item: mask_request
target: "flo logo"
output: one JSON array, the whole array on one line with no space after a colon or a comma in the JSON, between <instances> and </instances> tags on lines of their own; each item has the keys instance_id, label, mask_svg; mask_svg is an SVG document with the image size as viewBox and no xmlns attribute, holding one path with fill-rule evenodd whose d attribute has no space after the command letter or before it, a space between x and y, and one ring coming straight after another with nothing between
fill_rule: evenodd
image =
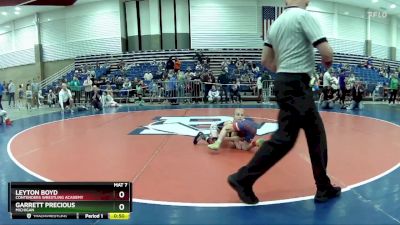
<instances>
[{"instance_id":1,"label":"flo logo","mask_svg":"<svg viewBox=\"0 0 400 225\"><path fill-rule=\"evenodd\" d=\"M154 122L144 126L136 129L131 132L130 135L171 135L196 136L198 132L202 132L205 134L210 134L210 126L213 124L219 123L231 120L232 122L233 118L232 117L224 116L190 116L188 117L158 117L154 119ZM265 135L274 132L278 129L278 123L265 122L260 124L257 131L257 135Z\"/></svg>"}]
</instances>

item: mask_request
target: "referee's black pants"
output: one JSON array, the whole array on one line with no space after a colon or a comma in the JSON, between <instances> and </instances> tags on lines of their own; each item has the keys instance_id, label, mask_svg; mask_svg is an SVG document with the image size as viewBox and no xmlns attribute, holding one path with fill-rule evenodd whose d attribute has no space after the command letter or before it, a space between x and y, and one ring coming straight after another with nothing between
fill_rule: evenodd
<instances>
[{"instance_id":1,"label":"referee's black pants","mask_svg":"<svg viewBox=\"0 0 400 225\"><path fill-rule=\"evenodd\" d=\"M313 173L316 184L318 190L323 190L331 187L331 182L326 173L327 161L327 144L326 135L323 123L313 99L313 94L309 85L310 77L306 74L293 74L279 73L274 84L274 90L280 110L278 118L279 127L270 140L265 142L256 153L249 163L238 171L237 176L238 182L245 186L252 186L258 178L266 172L289 152L295 144L300 128L304 128L311 160Z\"/></svg>"}]
</instances>

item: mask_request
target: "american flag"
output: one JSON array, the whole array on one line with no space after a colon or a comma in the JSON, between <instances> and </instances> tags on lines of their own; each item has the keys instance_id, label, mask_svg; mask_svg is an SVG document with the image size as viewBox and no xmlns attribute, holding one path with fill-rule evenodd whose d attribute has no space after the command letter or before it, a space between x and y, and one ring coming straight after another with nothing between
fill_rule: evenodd
<instances>
[{"instance_id":1,"label":"american flag","mask_svg":"<svg viewBox=\"0 0 400 225\"><path fill-rule=\"evenodd\" d=\"M276 19L282 14L285 9L284 7L267 6L263 6L262 9L263 19L262 23L263 29L263 39L265 42L267 35L267 33L269 28Z\"/></svg>"}]
</instances>

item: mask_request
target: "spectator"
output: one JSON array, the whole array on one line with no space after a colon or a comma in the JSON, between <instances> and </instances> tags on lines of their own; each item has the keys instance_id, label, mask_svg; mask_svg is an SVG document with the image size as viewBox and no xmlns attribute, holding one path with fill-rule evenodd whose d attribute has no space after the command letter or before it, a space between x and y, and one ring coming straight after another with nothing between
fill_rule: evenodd
<instances>
[{"instance_id":1,"label":"spectator","mask_svg":"<svg viewBox=\"0 0 400 225\"><path fill-rule=\"evenodd\" d=\"M112 95L112 91L108 90L108 91L103 92L102 101L103 99L103 107L119 107L120 105L116 102L114 100Z\"/></svg>"},{"instance_id":2,"label":"spectator","mask_svg":"<svg viewBox=\"0 0 400 225\"><path fill-rule=\"evenodd\" d=\"M168 95L167 95L170 99L170 103L172 104L176 104L177 102L176 96L177 84L177 80L175 76L170 76L167 84L168 90Z\"/></svg>"},{"instance_id":3,"label":"spectator","mask_svg":"<svg viewBox=\"0 0 400 225\"><path fill-rule=\"evenodd\" d=\"M328 86L326 87L325 87L321 96L322 99L321 103L321 107L324 109L333 109L335 101L337 100L337 95L335 94L336 92L333 88L332 86Z\"/></svg>"},{"instance_id":4,"label":"spectator","mask_svg":"<svg viewBox=\"0 0 400 225\"><path fill-rule=\"evenodd\" d=\"M232 103L241 102L241 97L239 89L239 85L237 84L233 84L231 88L231 97Z\"/></svg>"},{"instance_id":5,"label":"spectator","mask_svg":"<svg viewBox=\"0 0 400 225\"><path fill-rule=\"evenodd\" d=\"M1 109L0 110L0 125L4 125L2 124L5 123L7 116L7 112L5 110ZM1 83L0 85L2 85Z\"/></svg>"},{"instance_id":6,"label":"spectator","mask_svg":"<svg viewBox=\"0 0 400 225\"><path fill-rule=\"evenodd\" d=\"M172 56L170 56L166 64L166 69L167 71L174 70L174 61L172 60Z\"/></svg>"},{"instance_id":7,"label":"spectator","mask_svg":"<svg viewBox=\"0 0 400 225\"><path fill-rule=\"evenodd\" d=\"M23 108L22 100L23 102L24 95L24 91L23 84L20 84L18 88L18 109L21 105Z\"/></svg>"},{"instance_id":8,"label":"spectator","mask_svg":"<svg viewBox=\"0 0 400 225\"><path fill-rule=\"evenodd\" d=\"M390 84L389 86L391 93L390 92L389 105L393 100L393 105L395 105L395 103L399 87L399 81L398 77L394 74L393 73L390 80Z\"/></svg>"},{"instance_id":9,"label":"spectator","mask_svg":"<svg viewBox=\"0 0 400 225\"><path fill-rule=\"evenodd\" d=\"M199 62L197 62L195 69L196 73L197 72L203 71L203 67L201 63Z\"/></svg>"},{"instance_id":10,"label":"spectator","mask_svg":"<svg viewBox=\"0 0 400 225\"><path fill-rule=\"evenodd\" d=\"M351 89L354 85L356 81L355 75L352 73L348 79L347 82L348 86L349 84Z\"/></svg>"},{"instance_id":11,"label":"spectator","mask_svg":"<svg viewBox=\"0 0 400 225\"><path fill-rule=\"evenodd\" d=\"M90 103L92 98L93 90L93 83L90 77L91 76L87 76L87 78L84 82L83 84L85 92L85 103Z\"/></svg>"},{"instance_id":12,"label":"spectator","mask_svg":"<svg viewBox=\"0 0 400 225\"><path fill-rule=\"evenodd\" d=\"M0 84L0 110L3 110L2 102L2 98L4 90L4 86L1 82Z\"/></svg>"},{"instance_id":13,"label":"spectator","mask_svg":"<svg viewBox=\"0 0 400 225\"><path fill-rule=\"evenodd\" d=\"M101 96L99 88L95 85L93 85L93 91L92 102L91 102L94 109L97 110L102 110Z\"/></svg>"},{"instance_id":14,"label":"spectator","mask_svg":"<svg viewBox=\"0 0 400 225\"><path fill-rule=\"evenodd\" d=\"M9 107L11 107L11 101L13 101L13 107L15 107L15 97L16 87L14 83L12 81L11 79L8 85L9 99Z\"/></svg>"},{"instance_id":15,"label":"spectator","mask_svg":"<svg viewBox=\"0 0 400 225\"><path fill-rule=\"evenodd\" d=\"M347 94L346 83L346 75L344 72L340 74L339 79L339 100L341 107L341 108L345 108L345 99Z\"/></svg>"},{"instance_id":16,"label":"spectator","mask_svg":"<svg viewBox=\"0 0 400 225\"><path fill-rule=\"evenodd\" d=\"M80 83L77 76L74 76L72 81L69 83L70 91L71 89L72 93L74 93L73 97L73 101L76 103L80 103L81 87Z\"/></svg>"},{"instance_id":17,"label":"spectator","mask_svg":"<svg viewBox=\"0 0 400 225\"><path fill-rule=\"evenodd\" d=\"M202 63L203 62L203 58L204 56L202 52L203 51L198 51L195 53L195 57L193 58L197 59L198 62Z\"/></svg>"},{"instance_id":18,"label":"spectator","mask_svg":"<svg viewBox=\"0 0 400 225\"><path fill-rule=\"evenodd\" d=\"M31 83L32 97L32 107L36 106L39 107L38 102L38 97L40 88L40 84L38 83L36 78L33 78L32 85Z\"/></svg>"},{"instance_id":19,"label":"spectator","mask_svg":"<svg viewBox=\"0 0 400 225\"><path fill-rule=\"evenodd\" d=\"M199 77L194 76L193 78L192 76L192 86L189 88L191 88L192 102L197 104L198 103L201 101L201 79L200 81Z\"/></svg>"},{"instance_id":20,"label":"spectator","mask_svg":"<svg viewBox=\"0 0 400 225\"><path fill-rule=\"evenodd\" d=\"M225 57L224 61L222 61L221 65L221 69L224 70L225 70L226 66L227 68L229 64L229 62Z\"/></svg>"},{"instance_id":21,"label":"spectator","mask_svg":"<svg viewBox=\"0 0 400 225\"><path fill-rule=\"evenodd\" d=\"M223 96L225 96L225 102L228 103L229 99L229 78L227 73L223 71L218 77L218 81L221 85L222 86L221 89L222 93L221 94L221 104L223 101Z\"/></svg>"},{"instance_id":22,"label":"spectator","mask_svg":"<svg viewBox=\"0 0 400 225\"><path fill-rule=\"evenodd\" d=\"M366 66L368 69L372 69L373 67L373 61L371 57L368 57L367 61L366 62Z\"/></svg>"},{"instance_id":23,"label":"spectator","mask_svg":"<svg viewBox=\"0 0 400 225\"><path fill-rule=\"evenodd\" d=\"M144 102L142 98L144 93L144 86L145 88L143 81L141 80L137 83L136 87L136 91L138 99L138 101L139 105L143 105Z\"/></svg>"},{"instance_id":24,"label":"spectator","mask_svg":"<svg viewBox=\"0 0 400 225\"><path fill-rule=\"evenodd\" d=\"M360 82L359 81L353 86L352 91L352 101L351 105L348 109L352 110L355 109L361 109L362 107L361 102L363 97L364 91L364 89Z\"/></svg>"},{"instance_id":25,"label":"spectator","mask_svg":"<svg viewBox=\"0 0 400 225\"><path fill-rule=\"evenodd\" d=\"M146 72L144 75L144 79L146 82L150 82L153 78L153 76L151 72Z\"/></svg>"},{"instance_id":26,"label":"spectator","mask_svg":"<svg viewBox=\"0 0 400 225\"><path fill-rule=\"evenodd\" d=\"M33 97L32 87L29 83L27 86L27 89L25 93L26 101L26 106L27 110L31 111L30 110L32 109Z\"/></svg>"},{"instance_id":27,"label":"spectator","mask_svg":"<svg viewBox=\"0 0 400 225\"><path fill-rule=\"evenodd\" d=\"M67 87L67 84L63 83L62 86L62 88L59 93L59 103L62 111L70 109L71 113L73 113L72 107L73 105L72 93L71 92Z\"/></svg>"},{"instance_id":28,"label":"spectator","mask_svg":"<svg viewBox=\"0 0 400 225\"><path fill-rule=\"evenodd\" d=\"M124 82L122 86L122 90L130 90L132 86L131 83L128 78L125 78Z\"/></svg>"},{"instance_id":29,"label":"spectator","mask_svg":"<svg viewBox=\"0 0 400 225\"><path fill-rule=\"evenodd\" d=\"M44 96L42 94L42 90L39 90L38 95L38 107L39 107L43 104L41 102L44 98Z\"/></svg>"},{"instance_id":30,"label":"spectator","mask_svg":"<svg viewBox=\"0 0 400 225\"><path fill-rule=\"evenodd\" d=\"M220 101L221 97L218 90L217 90L215 85L212 85L212 87L209 91L208 96L208 101L212 103L216 103L216 102Z\"/></svg>"},{"instance_id":31,"label":"spectator","mask_svg":"<svg viewBox=\"0 0 400 225\"><path fill-rule=\"evenodd\" d=\"M263 97L262 93L263 85L262 78L260 75L257 79L256 86L257 90L258 98L257 102L260 103L263 101Z\"/></svg>"},{"instance_id":32,"label":"spectator","mask_svg":"<svg viewBox=\"0 0 400 225\"><path fill-rule=\"evenodd\" d=\"M47 102L50 108L51 107L56 105L56 101L57 97L56 96L52 90L49 90L49 92L47 96Z\"/></svg>"},{"instance_id":33,"label":"spectator","mask_svg":"<svg viewBox=\"0 0 400 225\"><path fill-rule=\"evenodd\" d=\"M253 62L252 67L251 69L253 74L258 74L260 70L258 66L254 63Z\"/></svg>"},{"instance_id":34,"label":"spectator","mask_svg":"<svg viewBox=\"0 0 400 225\"><path fill-rule=\"evenodd\" d=\"M149 85L150 97L150 103L153 103L153 100L158 97L158 101L160 101L160 97L158 91L159 93L159 87L157 83L153 81L151 81Z\"/></svg>"},{"instance_id":35,"label":"spectator","mask_svg":"<svg viewBox=\"0 0 400 225\"><path fill-rule=\"evenodd\" d=\"M331 74L332 70L331 68L329 69L324 73L323 78L323 86L324 88L328 86L331 86L332 84L332 78Z\"/></svg>"},{"instance_id":36,"label":"spectator","mask_svg":"<svg viewBox=\"0 0 400 225\"><path fill-rule=\"evenodd\" d=\"M215 84L215 78L212 73L213 72L210 72L203 74L202 81L204 84L205 82L204 87L205 87L204 98L203 97L204 102L207 102L208 98L208 93L210 89L211 89L213 84Z\"/></svg>"},{"instance_id":37,"label":"spectator","mask_svg":"<svg viewBox=\"0 0 400 225\"><path fill-rule=\"evenodd\" d=\"M337 77L337 74L333 74L333 76L331 78L331 86L336 92L339 88L339 81Z\"/></svg>"},{"instance_id":38,"label":"spectator","mask_svg":"<svg viewBox=\"0 0 400 225\"><path fill-rule=\"evenodd\" d=\"M176 56L175 58L174 67L174 71L177 72L180 70L181 70L181 62Z\"/></svg>"}]
</instances>

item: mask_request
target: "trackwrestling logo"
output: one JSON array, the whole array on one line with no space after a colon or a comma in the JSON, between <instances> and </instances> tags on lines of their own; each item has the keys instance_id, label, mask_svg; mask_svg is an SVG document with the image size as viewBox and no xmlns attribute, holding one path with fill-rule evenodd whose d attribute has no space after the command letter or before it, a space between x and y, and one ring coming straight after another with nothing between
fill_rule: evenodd
<instances>
[{"instance_id":1,"label":"trackwrestling logo","mask_svg":"<svg viewBox=\"0 0 400 225\"><path fill-rule=\"evenodd\" d=\"M136 129L129 133L131 135L177 135L190 136L194 137L200 132L206 134L210 134L210 126L213 124L219 123L227 121L232 121L234 117L224 116L185 116L183 117L158 117L154 119L153 118L154 122ZM260 136L275 132L278 128L278 123L265 122L261 124L260 123L256 134Z\"/></svg>"}]
</instances>

